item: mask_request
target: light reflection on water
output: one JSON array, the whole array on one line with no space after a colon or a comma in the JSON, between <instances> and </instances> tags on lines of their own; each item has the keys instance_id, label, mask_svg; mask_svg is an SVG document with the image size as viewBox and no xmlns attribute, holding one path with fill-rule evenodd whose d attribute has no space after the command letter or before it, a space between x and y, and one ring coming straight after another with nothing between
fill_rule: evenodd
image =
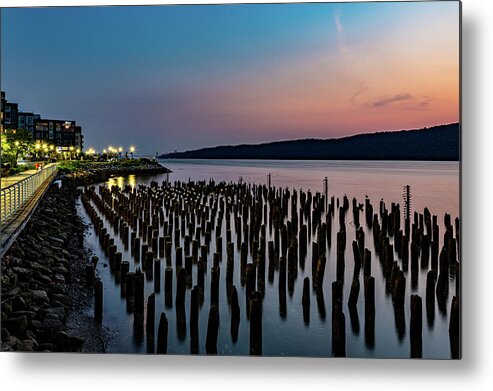
<instances>
[{"instance_id":1,"label":"light reflection on water","mask_svg":"<svg viewBox=\"0 0 493 391\"><path fill-rule=\"evenodd\" d=\"M267 183L267 174L272 173L272 186L303 188L321 192L323 176L329 178L329 194L338 197L348 194L350 201L354 195L361 203L367 194L378 212L378 201L383 198L390 208L390 202L402 202L402 185L411 184L413 209L422 212L426 205L433 215L437 213L441 236L443 233L443 213L451 213L453 219L459 215L459 164L455 162L359 162L305 161L174 161L161 162L174 172L168 175L170 181L213 179L237 182L240 176L244 182ZM312 293L310 304L310 323L304 324L301 297L304 276L312 277L309 247L304 271L299 269L292 296L286 292L286 317L281 317L277 273L273 285L266 280L263 307L263 355L331 356L331 283L336 279L335 244L335 239L328 255L322 302ZM361 290L357 307L358 315L350 314L347 305L353 270L351 243L355 238L351 212L346 215L347 232L346 261L344 289L344 311L346 318L346 348L348 357L410 357L409 326L409 296L418 293L424 300L427 271L420 268L417 287L411 288L410 268L406 276L407 281L403 323L404 333L398 332L391 296L386 294L382 268L374 251L371 230L364 225L365 244L372 252L372 274L375 278L376 312L373 347L368 343L365 333L364 301ZM109 269L100 262L97 272L104 282L105 308L103 324L119 331L109 346L109 352L146 352L144 334L136 339L134 316L125 312L125 300L120 297L120 289ZM226 299L225 262L221 263L220 295L221 301L219 306L220 322L218 345L218 354L249 355L249 326L245 314L244 288L239 280L239 255L235 253L235 272L233 284L238 288L241 315L238 342L233 345L230 333L230 310ZM448 314L452 297L455 291L455 280L452 274L446 312L441 312L435 300L435 315L433 325L427 323L425 305L423 309L423 358L449 358ZM164 308L164 287L161 281L161 291L156 294L156 320L161 312L165 311L169 322L168 353L190 354L189 336L182 340L177 337L175 309ZM204 305L199 309L199 345L201 354L205 354L205 337L209 307L210 268L216 244L212 240L205 285ZM160 183L166 179L166 173L155 176L134 176L111 178L107 184L117 186L147 184L154 180ZM86 235L86 243L101 260L106 259L92 230ZM133 258L125 251L119 237L115 236L115 243L123 254L123 260L130 260L131 270L136 268ZM187 324L189 320L190 291L186 290L186 312ZM153 291L153 283L146 281L146 299ZM79 207L80 214L88 221L83 208ZM235 239L234 224L231 232Z\"/></svg>"}]
</instances>

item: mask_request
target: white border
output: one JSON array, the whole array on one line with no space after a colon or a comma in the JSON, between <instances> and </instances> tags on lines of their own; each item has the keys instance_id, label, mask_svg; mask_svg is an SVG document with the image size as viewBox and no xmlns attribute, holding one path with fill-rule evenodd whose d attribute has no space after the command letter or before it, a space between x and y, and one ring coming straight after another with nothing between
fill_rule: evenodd
<instances>
[{"instance_id":1,"label":"white border","mask_svg":"<svg viewBox=\"0 0 493 391\"><path fill-rule=\"evenodd\" d=\"M462 222L463 244L463 361L442 361L264 358L198 357L179 356L163 357L124 355L16 354L0 353L0 388L7 390L45 390L64 389L88 391L92 389L125 390L194 389L202 391L207 389L254 390L351 390L357 387L362 390L454 390L491 389L493 377L492 355L493 317L492 267L493 263L490 234L492 225L493 161L492 129L487 126L492 104L493 36L492 0L463 0L463 136L462 140L463 174ZM90 1L72 0L2 0L1 6L165 4L174 2L158 0L137 1L111 0ZM179 3L208 3L197 1L183 1ZM213 3L235 2L217 0Z\"/></svg>"}]
</instances>

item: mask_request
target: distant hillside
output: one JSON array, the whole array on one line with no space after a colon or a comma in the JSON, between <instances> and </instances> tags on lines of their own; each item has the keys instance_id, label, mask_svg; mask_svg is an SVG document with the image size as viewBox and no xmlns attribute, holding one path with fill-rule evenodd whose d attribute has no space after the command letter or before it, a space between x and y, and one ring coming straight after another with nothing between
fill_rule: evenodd
<instances>
[{"instance_id":1,"label":"distant hillside","mask_svg":"<svg viewBox=\"0 0 493 391\"><path fill-rule=\"evenodd\" d=\"M414 130L391 131L361 134L343 138L321 139L305 139L255 144L245 144L233 146L219 146L183 152L178 152L160 155L161 158L219 159L266 159L329 160L430 160L455 161L460 159L460 127L457 123Z\"/></svg>"}]
</instances>

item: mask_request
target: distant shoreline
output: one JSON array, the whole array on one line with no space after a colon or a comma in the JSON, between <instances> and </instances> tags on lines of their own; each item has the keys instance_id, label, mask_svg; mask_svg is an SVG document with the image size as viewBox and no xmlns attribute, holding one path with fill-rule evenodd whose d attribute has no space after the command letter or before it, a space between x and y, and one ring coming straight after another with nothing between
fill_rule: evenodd
<instances>
[{"instance_id":1,"label":"distant shoreline","mask_svg":"<svg viewBox=\"0 0 493 391\"><path fill-rule=\"evenodd\" d=\"M272 142L257 144L225 145L198 149L189 151L160 154L159 159L219 159L278 160L378 160L387 161L391 160L400 161L460 161L460 123L455 123L420 129L366 133L342 138L322 139L304 139Z\"/></svg>"}]
</instances>

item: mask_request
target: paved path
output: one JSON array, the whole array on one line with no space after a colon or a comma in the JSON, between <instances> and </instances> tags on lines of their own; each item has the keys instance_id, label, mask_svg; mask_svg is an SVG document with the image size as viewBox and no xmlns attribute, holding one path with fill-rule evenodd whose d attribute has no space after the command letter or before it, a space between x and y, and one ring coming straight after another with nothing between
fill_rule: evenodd
<instances>
[{"instance_id":1,"label":"paved path","mask_svg":"<svg viewBox=\"0 0 493 391\"><path fill-rule=\"evenodd\" d=\"M0 256L3 256L26 225L39 203L39 202L51 184L56 174L56 169L33 193L18 212L14 216L13 220L10 220L0 226ZM24 179L37 172L36 170L30 170L17 175L5 178L6 180L4 185L4 178L2 178L2 188L12 185ZM46 165L44 169L57 164L53 163L52 164Z\"/></svg>"},{"instance_id":2,"label":"paved path","mask_svg":"<svg viewBox=\"0 0 493 391\"><path fill-rule=\"evenodd\" d=\"M35 169L31 169L33 170L28 170L13 176L3 177L1 179L1 187L2 189L18 182L36 173L38 171ZM50 163L45 166L45 168L54 164L56 163Z\"/></svg>"}]
</instances>

